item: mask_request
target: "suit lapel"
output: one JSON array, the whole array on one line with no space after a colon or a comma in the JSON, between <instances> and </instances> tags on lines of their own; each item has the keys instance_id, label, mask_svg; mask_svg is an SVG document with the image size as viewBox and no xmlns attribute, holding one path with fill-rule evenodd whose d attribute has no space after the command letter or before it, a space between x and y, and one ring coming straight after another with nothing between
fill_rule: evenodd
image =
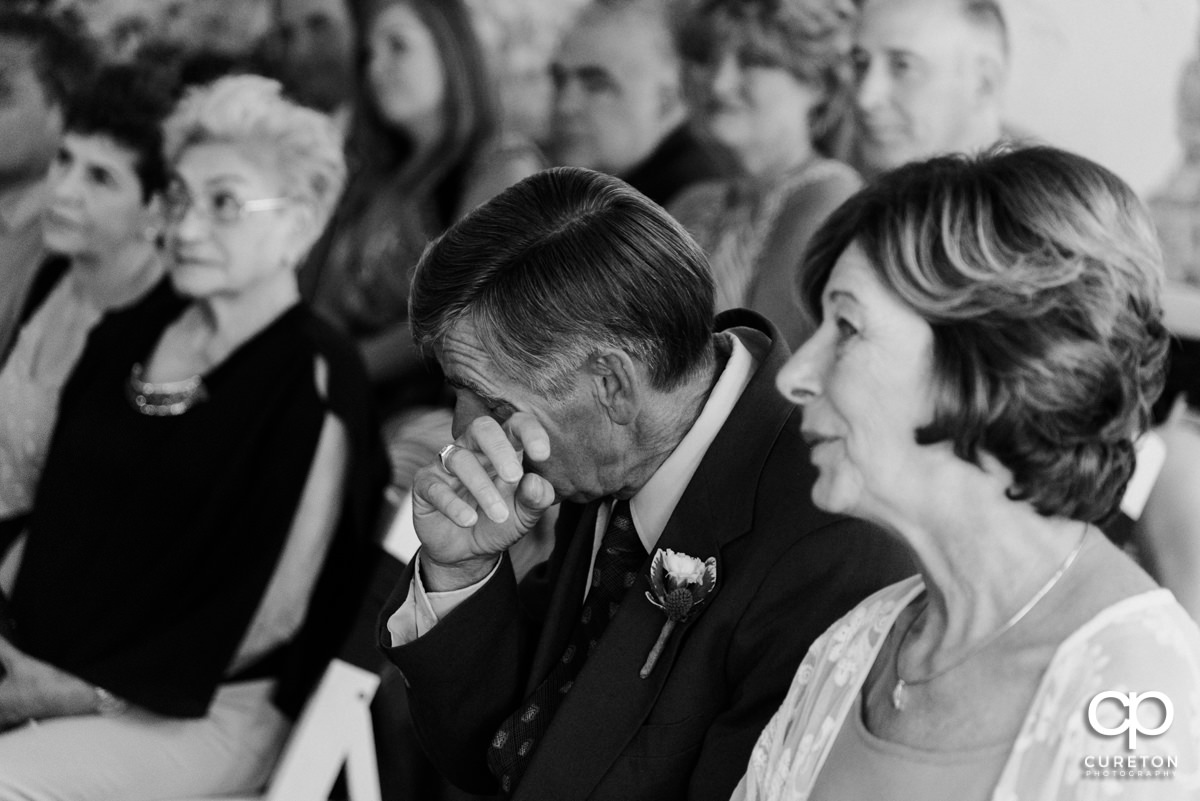
<instances>
[{"instance_id":1,"label":"suit lapel","mask_svg":"<svg viewBox=\"0 0 1200 801\"><path fill-rule=\"evenodd\" d=\"M559 709L518 788L516 799L584 798L590 795L647 718L675 663L690 628L718 598L722 585L722 546L750 530L758 478L773 443L792 409L774 388L774 376L788 355L781 338L762 335L769 324L757 317L721 317L733 325L750 323L754 328L737 332L760 366L708 451L672 514L656 547L717 560L717 585L704 606L674 629L652 673L644 680L638 675L667 618L647 597L649 555L621 607ZM542 645L553 636L553 648L540 647L536 662L541 676L561 653L580 606L590 548L584 556L574 552L584 541L590 547L597 516L592 509L575 534L567 565L583 561L584 569L574 566L572 576L582 577L554 596L554 627L548 626Z\"/></svg>"}]
</instances>

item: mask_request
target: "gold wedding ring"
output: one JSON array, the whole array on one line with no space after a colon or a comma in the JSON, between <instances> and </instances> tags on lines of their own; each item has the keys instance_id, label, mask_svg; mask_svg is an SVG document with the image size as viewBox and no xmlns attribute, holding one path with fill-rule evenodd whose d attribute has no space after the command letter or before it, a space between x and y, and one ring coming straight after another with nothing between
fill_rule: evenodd
<instances>
[{"instance_id":1,"label":"gold wedding ring","mask_svg":"<svg viewBox=\"0 0 1200 801\"><path fill-rule=\"evenodd\" d=\"M447 463L447 458L454 450L461 447L454 443L450 443L441 449L438 453L438 457L442 467L448 474L452 472Z\"/></svg>"}]
</instances>

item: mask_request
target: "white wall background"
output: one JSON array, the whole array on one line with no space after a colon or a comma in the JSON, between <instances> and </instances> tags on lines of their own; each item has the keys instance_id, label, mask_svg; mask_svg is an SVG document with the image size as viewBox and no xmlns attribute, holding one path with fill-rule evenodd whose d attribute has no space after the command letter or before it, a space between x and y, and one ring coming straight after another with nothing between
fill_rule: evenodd
<instances>
[{"instance_id":1,"label":"white wall background","mask_svg":"<svg viewBox=\"0 0 1200 801\"><path fill-rule=\"evenodd\" d=\"M1181 157L1175 134L1175 109L1178 79L1184 61L1196 54L1199 0L1004 0L1012 32L1013 61L1006 108L1009 122L1058 146L1079 152L1113 169L1145 196L1159 188Z\"/></svg>"}]
</instances>

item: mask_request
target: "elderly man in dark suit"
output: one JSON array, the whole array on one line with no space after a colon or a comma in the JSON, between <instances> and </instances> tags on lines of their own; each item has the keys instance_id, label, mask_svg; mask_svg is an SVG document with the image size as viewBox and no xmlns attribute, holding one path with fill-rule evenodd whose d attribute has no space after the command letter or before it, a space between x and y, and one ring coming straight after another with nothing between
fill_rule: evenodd
<instances>
[{"instance_id":1,"label":"elderly man in dark suit","mask_svg":"<svg viewBox=\"0 0 1200 801\"><path fill-rule=\"evenodd\" d=\"M906 552L866 524L816 511L808 497L814 478L795 409L775 391L774 378L788 351L770 322L741 310L713 319L713 286L703 254L673 219L618 179L575 167L532 175L471 214L431 246L416 272L412 297L414 336L435 354L457 392L453 444L417 476L413 519L423 547L381 616L380 643L406 678L418 731L440 771L465 789L528 799L727 799L739 779L758 734L780 702L807 647L827 626L872 591L912 571ZM679 565L710 563L715 579L704 598L663 635L667 614L655 602L649 574L655 553L670 551ZM553 556L518 584L507 552L556 500L562 502ZM661 638L657 660L647 659Z\"/></svg>"}]
</instances>

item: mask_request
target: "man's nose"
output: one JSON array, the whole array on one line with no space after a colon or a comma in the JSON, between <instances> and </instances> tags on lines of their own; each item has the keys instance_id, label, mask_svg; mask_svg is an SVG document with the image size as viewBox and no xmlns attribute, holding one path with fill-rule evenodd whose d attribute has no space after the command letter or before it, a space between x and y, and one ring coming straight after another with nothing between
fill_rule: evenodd
<instances>
[{"instance_id":1,"label":"man's nose","mask_svg":"<svg viewBox=\"0 0 1200 801\"><path fill-rule=\"evenodd\" d=\"M860 111L867 112L879 107L886 101L889 92L888 81L885 71L869 61L859 68L855 91L855 102Z\"/></svg>"},{"instance_id":2,"label":"man's nose","mask_svg":"<svg viewBox=\"0 0 1200 801\"><path fill-rule=\"evenodd\" d=\"M557 115L568 116L578 114L584 106L583 99L583 91L578 81L567 79L561 79L555 83L554 104L554 110Z\"/></svg>"}]
</instances>

